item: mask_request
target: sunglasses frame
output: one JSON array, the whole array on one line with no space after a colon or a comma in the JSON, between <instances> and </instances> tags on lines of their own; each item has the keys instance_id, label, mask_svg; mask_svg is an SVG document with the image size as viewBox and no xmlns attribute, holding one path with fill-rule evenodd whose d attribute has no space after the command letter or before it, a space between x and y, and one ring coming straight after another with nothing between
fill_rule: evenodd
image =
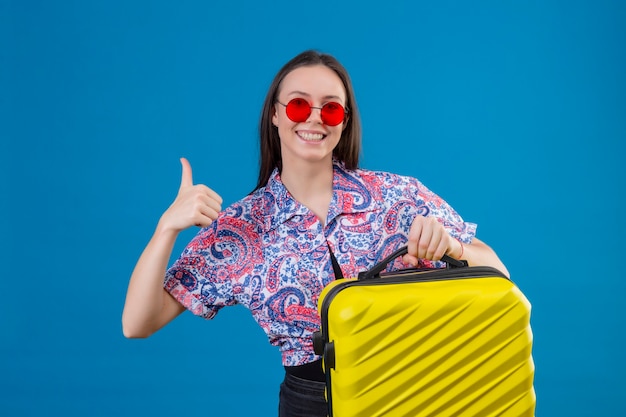
<instances>
[{"instance_id":1,"label":"sunglasses frame","mask_svg":"<svg viewBox=\"0 0 626 417\"><path fill-rule=\"evenodd\" d=\"M333 101L325 103L323 106L319 107L312 106L306 99L298 97L289 100L286 105L276 99L276 103L281 104L286 110L289 104L296 100L301 100L309 105L309 112L304 120L295 120L291 119L287 112L287 117L292 121L298 123L302 123L306 121L310 116L314 108L320 110L320 117L323 123L329 126L337 126L342 123L346 122L346 117L349 113L349 108L345 107L339 103ZM325 121L323 115L323 108L329 105L336 105L343 109L343 117L341 121L335 124L330 124Z\"/></svg>"}]
</instances>

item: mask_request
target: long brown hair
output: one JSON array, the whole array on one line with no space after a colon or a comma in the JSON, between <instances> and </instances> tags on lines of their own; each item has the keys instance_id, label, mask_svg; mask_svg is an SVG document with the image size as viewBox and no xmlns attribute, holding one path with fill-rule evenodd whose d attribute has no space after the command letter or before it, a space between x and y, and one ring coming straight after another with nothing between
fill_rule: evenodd
<instances>
[{"instance_id":1,"label":"long brown hair","mask_svg":"<svg viewBox=\"0 0 626 417\"><path fill-rule=\"evenodd\" d=\"M306 66L323 65L334 71L342 81L346 92L346 106L348 110L348 118L340 140L333 152L334 157L345 164L347 169L357 169L361 150L361 128L360 119L351 80L347 71L339 61L331 55L312 50L308 50L301 53L286 63L276 75L268 91L262 110L259 128L260 132L260 168L256 190L265 186L275 168L281 171L282 166L280 140L277 127L273 125L272 120L280 86L286 75L297 68Z\"/></svg>"}]
</instances>

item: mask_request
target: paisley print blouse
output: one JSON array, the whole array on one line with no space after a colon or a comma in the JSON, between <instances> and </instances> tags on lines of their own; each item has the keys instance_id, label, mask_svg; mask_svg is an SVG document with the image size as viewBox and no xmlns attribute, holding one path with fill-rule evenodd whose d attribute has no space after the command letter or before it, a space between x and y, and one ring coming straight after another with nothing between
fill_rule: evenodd
<instances>
[{"instance_id":1,"label":"paisley print blouse","mask_svg":"<svg viewBox=\"0 0 626 417\"><path fill-rule=\"evenodd\" d=\"M444 201L414 178L360 169L348 171L341 163L334 161L333 196L325 225L306 207L294 199L283 185L278 171L274 172L266 185L221 212L217 220L194 237L167 272L164 284L165 289L185 307L193 313L208 319L213 318L222 307L238 304L245 306L267 335L271 344L279 347L284 365L293 367L319 359L313 352L312 333L319 329L320 321L316 306L321 289L335 278L329 250L333 251L345 277L356 277L360 271L368 269L406 243L411 223L416 216L435 216L452 236L468 244L475 235L476 224L466 222ZM387 268L391 270L407 267L398 259ZM441 267L440 263L423 260L422 267Z\"/></svg>"}]
</instances>

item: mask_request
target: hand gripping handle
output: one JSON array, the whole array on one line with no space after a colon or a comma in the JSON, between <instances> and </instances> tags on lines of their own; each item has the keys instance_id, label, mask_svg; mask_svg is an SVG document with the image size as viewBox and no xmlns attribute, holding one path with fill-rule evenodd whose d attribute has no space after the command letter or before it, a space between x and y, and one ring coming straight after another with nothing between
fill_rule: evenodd
<instances>
[{"instance_id":1,"label":"hand gripping handle","mask_svg":"<svg viewBox=\"0 0 626 417\"><path fill-rule=\"evenodd\" d=\"M397 258L406 254L408 250L408 246L403 246L384 259L369 270L365 271L359 273L358 278L360 280L365 280L374 278L378 277L381 272L385 269L390 262ZM464 267L468 265L466 261L457 260L451 257L446 254L444 254L440 260L447 263L449 269L452 268L457 268Z\"/></svg>"}]
</instances>

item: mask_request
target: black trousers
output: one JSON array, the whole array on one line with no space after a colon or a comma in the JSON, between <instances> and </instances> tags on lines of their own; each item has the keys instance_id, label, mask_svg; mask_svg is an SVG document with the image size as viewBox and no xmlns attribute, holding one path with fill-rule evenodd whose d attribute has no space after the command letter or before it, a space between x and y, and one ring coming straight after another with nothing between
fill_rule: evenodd
<instances>
[{"instance_id":1,"label":"black trousers","mask_svg":"<svg viewBox=\"0 0 626 417\"><path fill-rule=\"evenodd\" d=\"M285 378L280 387L279 402L279 417L327 417L328 413L328 407L325 398L325 383L303 379L286 373Z\"/></svg>"}]
</instances>

